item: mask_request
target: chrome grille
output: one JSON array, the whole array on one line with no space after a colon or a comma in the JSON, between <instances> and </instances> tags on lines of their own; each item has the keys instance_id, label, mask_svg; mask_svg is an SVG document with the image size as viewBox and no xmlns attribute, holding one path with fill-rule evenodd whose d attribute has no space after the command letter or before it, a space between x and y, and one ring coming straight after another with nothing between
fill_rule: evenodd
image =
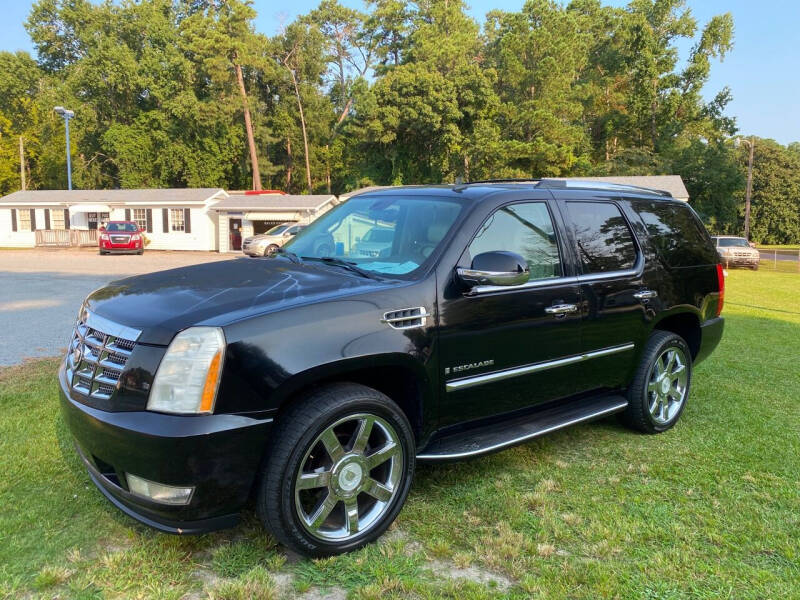
<instances>
[{"instance_id":1,"label":"chrome grille","mask_svg":"<svg viewBox=\"0 0 800 600\"><path fill-rule=\"evenodd\" d=\"M72 390L88 398L100 400L109 400L117 387L121 375L140 334L138 330L119 325L82 309L69 345L66 358L66 376Z\"/></svg>"},{"instance_id":2,"label":"chrome grille","mask_svg":"<svg viewBox=\"0 0 800 600\"><path fill-rule=\"evenodd\" d=\"M112 243L119 244L128 244L130 241L130 235L111 235L110 238Z\"/></svg>"}]
</instances>

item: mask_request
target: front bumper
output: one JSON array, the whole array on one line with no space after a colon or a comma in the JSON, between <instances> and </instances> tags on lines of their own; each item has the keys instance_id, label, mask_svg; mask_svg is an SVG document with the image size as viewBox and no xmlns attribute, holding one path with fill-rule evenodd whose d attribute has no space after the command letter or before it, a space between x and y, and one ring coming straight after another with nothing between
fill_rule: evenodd
<instances>
[{"instance_id":1,"label":"front bumper","mask_svg":"<svg viewBox=\"0 0 800 600\"><path fill-rule=\"evenodd\" d=\"M709 356L717 347L722 337L724 329L724 317L716 317L707 321L701 325L701 344L697 355L694 360L695 365Z\"/></svg>"},{"instance_id":2,"label":"front bumper","mask_svg":"<svg viewBox=\"0 0 800 600\"><path fill-rule=\"evenodd\" d=\"M749 266L747 267L758 266L760 261L760 256L743 257L739 256L728 256L722 255L720 259L722 264L727 267Z\"/></svg>"},{"instance_id":3,"label":"front bumper","mask_svg":"<svg viewBox=\"0 0 800 600\"><path fill-rule=\"evenodd\" d=\"M255 419L239 415L176 416L144 411L128 412L108 412L87 406L71 398L62 369L59 374L61 407L64 418L74 438L76 446L93 482L112 503L134 519L165 532L177 534L201 533L234 525L238 520L238 513L249 497L272 424L272 419ZM133 494L128 490L125 473L131 473L149 480L169 485L195 488L190 503L184 506L166 505Z\"/></svg>"}]
</instances>

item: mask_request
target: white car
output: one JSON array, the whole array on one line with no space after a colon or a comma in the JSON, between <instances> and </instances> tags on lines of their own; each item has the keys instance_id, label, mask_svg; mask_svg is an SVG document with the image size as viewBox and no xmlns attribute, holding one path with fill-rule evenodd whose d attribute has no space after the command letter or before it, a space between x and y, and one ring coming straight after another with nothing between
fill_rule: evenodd
<instances>
[{"instance_id":1,"label":"white car","mask_svg":"<svg viewBox=\"0 0 800 600\"><path fill-rule=\"evenodd\" d=\"M252 256L266 256L273 253L287 242L306 226L293 223L283 223L268 230L267 232L243 239L242 250L245 255Z\"/></svg>"},{"instance_id":2,"label":"white car","mask_svg":"<svg viewBox=\"0 0 800 600\"><path fill-rule=\"evenodd\" d=\"M374 227L365 234L362 239L354 244L352 256L377 257L388 255L391 251L394 237L394 230L388 228Z\"/></svg>"}]
</instances>

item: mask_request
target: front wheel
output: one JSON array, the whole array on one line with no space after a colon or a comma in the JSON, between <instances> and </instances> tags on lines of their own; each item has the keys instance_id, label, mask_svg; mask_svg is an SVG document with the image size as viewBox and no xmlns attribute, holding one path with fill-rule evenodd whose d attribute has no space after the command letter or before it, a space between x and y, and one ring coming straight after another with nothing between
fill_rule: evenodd
<instances>
[{"instance_id":1,"label":"front wheel","mask_svg":"<svg viewBox=\"0 0 800 600\"><path fill-rule=\"evenodd\" d=\"M673 427L681 415L689 396L692 370L691 353L684 339L676 334L665 331L655 331L648 340L643 352L643 356L628 390L628 406L622 416L623 420L631 427L645 433L660 433Z\"/></svg>"},{"instance_id":2,"label":"front wheel","mask_svg":"<svg viewBox=\"0 0 800 600\"><path fill-rule=\"evenodd\" d=\"M270 256L276 253L279 247L279 246L275 244L271 244L265 248L263 256Z\"/></svg>"},{"instance_id":3,"label":"front wheel","mask_svg":"<svg viewBox=\"0 0 800 600\"><path fill-rule=\"evenodd\" d=\"M307 556L326 556L354 550L378 538L396 518L406 500L413 476L415 461L415 442L407 418L393 401L381 393L361 385L342 383L327 386L300 400L280 417L268 449L259 486L257 511L265 526L285 545Z\"/></svg>"}]
</instances>

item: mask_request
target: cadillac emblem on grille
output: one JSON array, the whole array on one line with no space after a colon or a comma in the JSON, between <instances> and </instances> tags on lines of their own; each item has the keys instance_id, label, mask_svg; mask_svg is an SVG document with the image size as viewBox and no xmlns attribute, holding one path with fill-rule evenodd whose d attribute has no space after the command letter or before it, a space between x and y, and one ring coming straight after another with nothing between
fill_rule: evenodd
<instances>
[{"instance_id":1,"label":"cadillac emblem on grille","mask_svg":"<svg viewBox=\"0 0 800 600\"><path fill-rule=\"evenodd\" d=\"M66 376L72 390L83 396L99 400L109 400L116 388L123 370L140 334L138 330L118 324L93 314L83 308L78 319L68 350L66 360Z\"/></svg>"}]
</instances>

